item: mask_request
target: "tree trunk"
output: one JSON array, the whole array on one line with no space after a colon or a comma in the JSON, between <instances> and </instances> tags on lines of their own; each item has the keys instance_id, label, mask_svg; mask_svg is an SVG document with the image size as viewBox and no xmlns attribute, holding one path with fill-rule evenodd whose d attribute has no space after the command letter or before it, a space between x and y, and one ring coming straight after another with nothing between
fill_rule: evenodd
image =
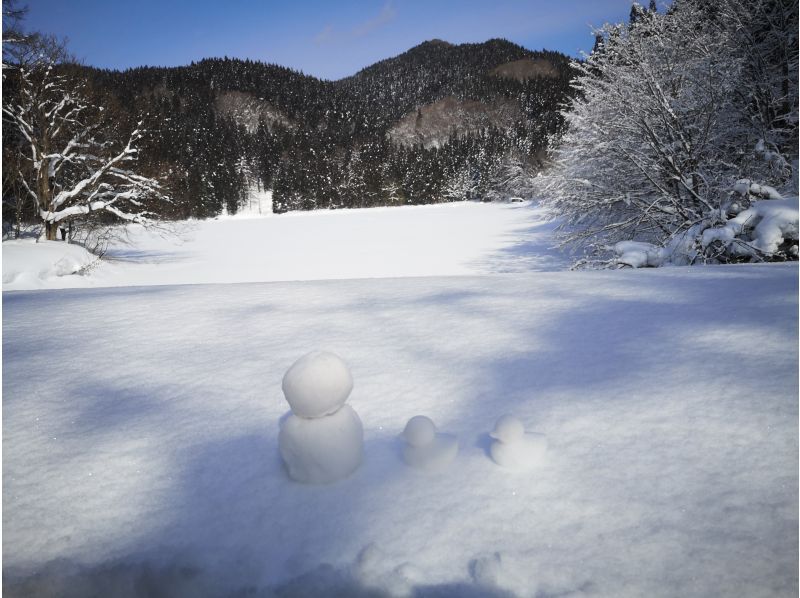
<instances>
[{"instance_id":1,"label":"tree trunk","mask_svg":"<svg viewBox=\"0 0 800 598\"><path fill-rule=\"evenodd\" d=\"M22 214L22 200L18 197L16 198L15 215L15 238L18 239L20 238L20 234Z\"/></svg>"},{"instance_id":2,"label":"tree trunk","mask_svg":"<svg viewBox=\"0 0 800 598\"><path fill-rule=\"evenodd\" d=\"M46 236L46 240L51 241L57 241L58 224L51 222L46 222L45 224Z\"/></svg>"}]
</instances>

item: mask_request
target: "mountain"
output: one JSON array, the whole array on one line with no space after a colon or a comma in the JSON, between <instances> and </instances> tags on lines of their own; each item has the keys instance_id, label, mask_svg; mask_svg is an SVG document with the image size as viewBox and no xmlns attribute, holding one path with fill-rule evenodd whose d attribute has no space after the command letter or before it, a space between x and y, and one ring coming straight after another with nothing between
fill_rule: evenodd
<instances>
[{"instance_id":1,"label":"mountain","mask_svg":"<svg viewBox=\"0 0 800 598\"><path fill-rule=\"evenodd\" d=\"M151 132L140 154L147 172L164 177L175 200L174 217L209 217L224 209L234 212L254 185L273 190L275 211L440 202L472 198L497 198L525 193L526 185L546 155L548 138L563 125L559 110L570 95L571 68L568 57L555 52L534 52L502 39L494 39L483 43L454 45L440 40L427 41L394 58L383 60L339 81L322 80L276 65L245 60L207 59L181 68L143 67L120 72L86 68L91 90L128 123L144 118Z\"/></svg>"}]
</instances>

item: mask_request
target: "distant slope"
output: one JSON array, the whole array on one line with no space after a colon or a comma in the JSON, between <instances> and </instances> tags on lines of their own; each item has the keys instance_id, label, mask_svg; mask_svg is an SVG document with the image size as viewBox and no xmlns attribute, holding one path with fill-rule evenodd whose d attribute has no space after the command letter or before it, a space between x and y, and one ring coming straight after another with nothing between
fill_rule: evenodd
<instances>
[{"instance_id":1,"label":"distant slope","mask_svg":"<svg viewBox=\"0 0 800 598\"><path fill-rule=\"evenodd\" d=\"M475 198L498 198L524 194L525 184L507 183L532 177L547 149L548 137L563 125L559 111L571 92L569 58L554 52L533 52L503 39L494 39L483 43L454 45L434 39L336 82L325 81L273 64L223 58L206 59L181 68L143 67L121 72L82 68L95 102L111 108L106 111L121 134L143 118L150 133L140 154L144 172L162 178L175 199L171 215L177 218L215 216L224 210L234 213L254 184L274 191L274 211L430 203ZM532 61L547 73L546 77L517 76L524 61ZM516 176L506 175L510 166Z\"/></svg>"},{"instance_id":2,"label":"distant slope","mask_svg":"<svg viewBox=\"0 0 800 598\"><path fill-rule=\"evenodd\" d=\"M519 97L522 86L496 80L492 72L506 64L528 58L550 64L558 79L548 83L555 88L569 77L569 58L557 52L534 52L502 39L493 39L483 43L454 45L438 40L425 42L396 57L381 61L335 84L352 89L363 102L381 105L393 121L408 111L448 96L454 96L460 99L492 100L499 96Z\"/></svg>"}]
</instances>

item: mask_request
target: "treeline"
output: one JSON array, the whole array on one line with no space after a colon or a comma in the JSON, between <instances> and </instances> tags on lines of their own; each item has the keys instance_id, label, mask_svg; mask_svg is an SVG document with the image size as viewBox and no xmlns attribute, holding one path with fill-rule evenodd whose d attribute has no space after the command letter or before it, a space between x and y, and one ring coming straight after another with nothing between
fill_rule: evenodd
<instances>
[{"instance_id":1,"label":"treeline","mask_svg":"<svg viewBox=\"0 0 800 598\"><path fill-rule=\"evenodd\" d=\"M139 151L140 167L149 175L161 179L173 200L167 209L171 218L210 217L223 211L236 212L253 185L273 190L275 211L423 203L519 194L547 148L548 139L564 125L559 110L570 95L571 68L566 57L554 52L532 52L501 39L484 43L453 46L440 42L427 42L398 57L378 63L351 77L335 82L320 80L279 66L246 60L207 59L186 67L170 68L143 67L122 72L86 68L81 71L95 100L109 107L122 131L143 119L146 132ZM478 129L454 130L447 142L431 147L390 142L386 134L403 115L448 96L487 104L512 101L518 105L518 118L508 126L487 125ZM545 60L554 67L551 76L520 80L491 74L491 69L506 62L530 57Z\"/></svg>"},{"instance_id":2,"label":"treeline","mask_svg":"<svg viewBox=\"0 0 800 598\"><path fill-rule=\"evenodd\" d=\"M566 131L554 150L554 164L540 181L539 193L565 221L564 241L586 251L584 265L621 266L795 260L798 255L797 169L798 153L798 3L779 0L675 0L664 13L634 4L629 23L605 26L599 33L594 53L579 68L574 83L577 94L568 106Z\"/></svg>"}]
</instances>

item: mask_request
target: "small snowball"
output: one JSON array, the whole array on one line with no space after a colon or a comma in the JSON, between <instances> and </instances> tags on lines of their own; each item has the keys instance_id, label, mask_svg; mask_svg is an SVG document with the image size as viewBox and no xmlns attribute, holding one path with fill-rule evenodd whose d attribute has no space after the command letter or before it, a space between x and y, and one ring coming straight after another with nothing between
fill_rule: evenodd
<instances>
[{"instance_id":1,"label":"small snowball","mask_svg":"<svg viewBox=\"0 0 800 598\"><path fill-rule=\"evenodd\" d=\"M404 430L402 435L408 444L415 447L421 447L429 444L433 442L436 435L436 428L434 422L426 416L419 415L411 418L408 422Z\"/></svg>"},{"instance_id":2,"label":"small snowball","mask_svg":"<svg viewBox=\"0 0 800 598\"><path fill-rule=\"evenodd\" d=\"M353 387L353 380L347 364L338 356L329 352L311 352L298 359L288 370L284 376L282 386L285 397L295 415L306 418L315 418L334 413L345 403Z\"/></svg>"},{"instance_id":3,"label":"small snowball","mask_svg":"<svg viewBox=\"0 0 800 598\"><path fill-rule=\"evenodd\" d=\"M521 439L524 435L524 427L521 421L517 418L510 414L506 414L497 419L494 430L490 434L491 437L504 442L510 442Z\"/></svg>"},{"instance_id":4,"label":"small snowball","mask_svg":"<svg viewBox=\"0 0 800 598\"><path fill-rule=\"evenodd\" d=\"M313 484L326 484L345 478L358 468L363 459L363 427L358 415L350 406L346 405L330 415L312 419L305 418L292 414L283 421L279 434L279 446L280 452L291 478L299 482Z\"/></svg>"}]
</instances>

